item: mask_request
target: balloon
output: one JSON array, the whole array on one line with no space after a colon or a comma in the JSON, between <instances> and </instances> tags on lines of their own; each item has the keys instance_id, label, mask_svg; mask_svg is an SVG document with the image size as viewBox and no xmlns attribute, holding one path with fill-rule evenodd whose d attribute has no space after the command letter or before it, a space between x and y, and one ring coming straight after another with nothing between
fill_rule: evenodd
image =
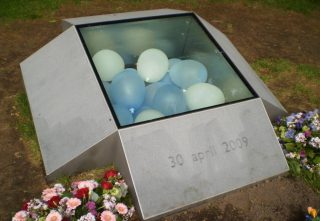
<instances>
[{"instance_id":1,"label":"balloon","mask_svg":"<svg viewBox=\"0 0 320 221\"><path fill-rule=\"evenodd\" d=\"M106 49L102 50L101 50L94 55L92 59L98 72L100 77L101 77L102 81L111 81L115 75L124 70L124 62L120 55L116 52L111 50Z\"/></svg>"},{"instance_id":2,"label":"balloon","mask_svg":"<svg viewBox=\"0 0 320 221\"><path fill-rule=\"evenodd\" d=\"M122 32L120 32L120 36L118 33L118 35L121 41L125 43L125 49L127 49L127 53L136 58L144 51L147 49L152 47L156 41L156 39L155 32L152 31L142 27L134 26L129 23L122 26Z\"/></svg>"},{"instance_id":3,"label":"balloon","mask_svg":"<svg viewBox=\"0 0 320 221\"><path fill-rule=\"evenodd\" d=\"M110 87L110 94L113 101L117 104L125 107L128 109L133 109L133 111L139 108L143 102L144 101L145 93L145 86L143 80L140 78L135 69L134 69L128 68L130 69L126 69L122 72L116 75L113 80Z\"/></svg>"},{"instance_id":4,"label":"balloon","mask_svg":"<svg viewBox=\"0 0 320 221\"><path fill-rule=\"evenodd\" d=\"M188 88L186 92L185 93L186 100L188 107L190 110L194 110L202 108L216 105L221 104L225 102L225 98L223 92L217 87L211 84L207 83L197 83Z\"/></svg>"},{"instance_id":5,"label":"balloon","mask_svg":"<svg viewBox=\"0 0 320 221\"><path fill-rule=\"evenodd\" d=\"M160 112L156 110L151 109L148 109L144 110L138 114L134 122L137 123L137 122L141 122L154 119L162 117L164 117L164 115Z\"/></svg>"},{"instance_id":6,"label":"balloon","mask_svg":"<svg viewBox=\"0 0 320 221\"><path fill-rule=\"evenodd\" d=\"M169 60L169 69L175 64L181 61L181 59L176 58L172 58L170 59Z\"/></svg>"},{"instance_id":7,"label":"balloon","mask_svg":"<svg viewBox=\"0 0 320 221\"><path fill-rule=\"evenodd\" d=\"M172 81L182 89L186 89L192 85L197 83L206 82L207 78L207 70L205 66L201 63L194 60L184 60L182 61L174 64L170 70L169 71L170 76Z\"/></svg>"},{"instance_id":8,"label":"balloon","mask_svg":"<svg viewBox=\"0 0 320 221\"><path fill-rule=\"evenodd\" d=\"M119 105L113 105L114 110L116 114L118 120L121 126L128 125L133 123L133 117L130 111L124 107Z\"/></svg>"},{"instance_id":9,"label":"balloon","mask_svg":"<svg viewBox=\"0 0 320 221\"><path fill-rule=\"evenodd\" d=\"M157 83L153 83L147 86L146 87L146 92L144 102L143 104L146 106L151 106L153 101L153 99L158 89L167 84L169 83L159 82L155 82Z\"/></svg>"},{"instance_id":10,"label":"balloon","mask_svg":"<svg viewBox=\"0 0 320 221\"><path fill-rule=\"evenodd\" d=\"M148 106L142 105L139 109L135 110L134 114L133 112L133 117L134 119L143 111L147 109L152 109Z\"/></svg>"},{"instance_id":11,"label":"balloon","mask_svg":"<svg viewBox=\"0 0 320 221\"><path fill-rule=\"evenodd\" d=\"M111 94L110 90L111 84L109 82L105 81L103 81L103 84L104 88L107 93L109 99L112 104L115 103L111 96Z\"/></svg>"},{"instance_id":12,"label":"balloon","mask_svg":"<svg viewBox=\"0 0 320 221\"><path fill-rule=\"evenodd\" d=\"M115 44L113 36L110 33L110 31L107 31L103 29L92 29L88 28L90 29L81 29L81 33L83 36L83 38L88 49L91 55L93 55L95 54L99 51L106 48L110 48L114 46Z\"/></svg>"},{"instance_id":13,"label":"balloon","mask_svg":"<svg viewBox=\"0 0 320 221\"><path fill-rule=\"evenodd\" d=\"M162 113L167 116L170 115L181 113L187 111L187 108L183 93L180 89L173 85L167 84L169 85L165 85L158 89L154 97L152 105L153 108L156 109Z\"/></svg>"},{"instance_id":14,"label":"balloon","mask_svg":"<svg viewBox=\"0 0 320 221\"><path fill-rule=\"evenodd\" d=\"M137 64L137 69L139 74L142 78L145 81L151 83L156 82L163 78L167 71L168 71L169 63L168 59L164 52L160 51L162 50L151 48L153 49L148 49L141 53L138 59Z\"/></svg>"},{"instance_id":15,"label":"balloon","mask_svg":"<svg viewBox=\"0 0 320 221\"><path fill-rule=\"evenodd\" d=\"M230 102L248 98L253 97L253 95L242 81L238 76L229 76L229 77L225 79L225 80L222 84L221 88L225 95L227 101Z\"/></svg>"},{"instance_id":16,"label":"balloon","mask_svg":"<svg viewBox=\"0 0 320 221\"><path fill-rule=\"evenodd\" d=\"M167 74L159 81L159 83L170 84L174 84L171 79L169 73L165 73Z\"/></svg>"}]
</instances>

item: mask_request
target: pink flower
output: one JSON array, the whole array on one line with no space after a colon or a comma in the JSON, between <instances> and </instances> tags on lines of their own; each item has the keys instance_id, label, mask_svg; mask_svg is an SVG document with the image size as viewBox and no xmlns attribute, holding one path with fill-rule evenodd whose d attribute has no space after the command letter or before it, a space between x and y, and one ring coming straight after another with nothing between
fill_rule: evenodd
<instances>
[{"instance_id":1,"label":"pink flower","mask_svg":"<svg viewBox=\"0 0 320 221\"><path fill-rule=\"evenodd\" d=\"M124 215L128 212L128 209L126 205L122 203L118 203L115 207L119 214Z\"/></svg>"},{"instance_id":2,"label":"pink flower","mask_svg":"<svg viewBox=\"0 0 320 221\"><path fill-rule=\"evenodd\" d=\"M48 189L43 190L42 195L42 199L45 201L49 201L52 197L57 196L58 196L58 195L55 188L46 188Z\"/></svg>"},{"instance_id":3,"label":"pink flower","mask_svg":"<svg viewBox=\"0 0 320 221\"><path fill-rule=\"evenodd\" d=\"M51 210L51 211L46 218L45 221L61 221L62 219L62 217L60 213L54 210Z\"/></svg>"},{"instance_id":4,"label":"pink flower","mask_svg":"<svg viewBox=\"0 0 320 221\"><path fill-rule=\"evenodd\" d=\"M26 221L28 217L28 213L26 211L22 210L18 212L17 212L13 218L12 217L12 221Z\"/></svg>"},{"instance_id":5,"label":"pink flower","mask_svg":"<svg viewBox=\"0 0 320 221\"><path fill-rule=\"evenodd\" d=\"M81 200L80 200L77 198L70 198L66 203L66 204L69 210L70 209L76 209L80 204L81 206Z\"/></svg>"},{"instance_id":6,"label":"pink flower","mask_svg":"<svg viewBox=\"0 0 320 221\"><path fill-rule=\"evenodd\" d=\"M100 217L101 219L101 221L116 221L116 217L115 216L112 212L108 211L103 211L105 212L102 212Z\"/></svg>"}]
</instances>

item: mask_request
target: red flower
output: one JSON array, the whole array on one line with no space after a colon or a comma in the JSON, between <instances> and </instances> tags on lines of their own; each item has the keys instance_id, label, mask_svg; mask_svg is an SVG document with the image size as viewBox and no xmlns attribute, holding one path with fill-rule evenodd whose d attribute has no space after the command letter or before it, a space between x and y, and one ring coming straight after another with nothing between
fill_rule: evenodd
<instances>
[{"instance_id":1,"label":"red flower","mask_svg":"<svg viewBox=\"0 0 320 221\"><path fill-rule=\"evenodd\" d=\"M78 189L75 195L75 197L79 198L80 199L87 198L89 193L89 188L80 188L82 189Z\"/></svg>"},{"instance_id":2,"label":"red flower","mask_svg":"<svg viewBox=\"0 0 320 221\"><path fill-rule=\"evenodd\" d=\"M107 190L112 189L113 186L112 183L107 181L103 180L101 183L102 188Z\"/></svg>"},{"instance_id":3,"label":"red flower","mask_svg":"<svg viewBox=\"0 0 320 221\"><path fill-rule=\"evenodd\" d=\"M21 209L27 211L28 209L28 203L29 201L25 202L24 202Z\"/></svg>"},{"instance_id":4,"label":"red flower","mask_svg":"<svg viewBox=\"0 0 320 221\"><path fill-rule=\"evenodd\" d=\"M108 170L105 172L104 178L106 179L109 179L111 177L116 177L118 173L116 170L112 169Z\"/></svg>"},{"instance_id":5,"label":"red flower","mask_svg":"<svg viewBox=\"0 0 320 221\"><path fill-rule=\"evenodd\" d=\"M60 200L62 199L58 196L54 196L46 203L48 203L48 207L51 208L57 208L58 205Z\"/></svg>"},{"instance_id":6,"label":"red flower","mask_svg":"<svg viewBox=\"0 0 320 221\"><path fill-rule=\"evenodd\" d=\"M64 221L70 221L70 218L65 217L61 220Z\"/></svg>"}]
</instances>

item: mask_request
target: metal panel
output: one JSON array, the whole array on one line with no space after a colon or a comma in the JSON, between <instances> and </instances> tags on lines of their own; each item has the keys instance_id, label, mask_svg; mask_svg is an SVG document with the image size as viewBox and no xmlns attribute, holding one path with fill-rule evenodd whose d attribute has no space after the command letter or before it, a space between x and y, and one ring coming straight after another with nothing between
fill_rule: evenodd
<instances>
[{"instance_id":1,"label":"metal panel","mask_svg":"<svg viewBox=\"0 0 320 221\"><path fill-rule=\"evenodd\" d=\"M75 28L71 27L31 56L21 63L21 67L25 86L27 93L39 142L47 176L63 165L117 130L116 126L94 73Z\"/></svg>"},{"instance_id":2,"label":"metal panel","mask_svg":"<svg viewBox=\"0 0 320 221\"><path fill-rule=\"evenodd\" d=\"M273 94L267 87L239 52L225 35L214 27L201 17L197 15L197 16L210 33L215 39L223 49L228 56L244 76L245 78L256 92L262 99L266 109L269 117L271 120L275 120L277 116L281 116L286 114L287 112L285 109Z\"/></svg>"},{"instance_id":3,"label":"metal panel","mask_svg":"<svg viewBox=\"0 0 320 221\"><path fill-rule=\"evenodd\" d=\"M275 135L260 98L191 114L127 128L119 131L130 170L136 195L139 201L139 209L143 219L149 219L241 187L282 173L288 170L287 164Z\"/></svg>"},{"instance_id":4,"label":"metal panel","mask_svg":"<svg viewBox=\"0 0 320 221\"><path fill-rule=\"evenodd\" d=\"M138 11L122 13L117 13L104 15L92 16L64 19L62 22L62 29L65 30L71 26L73 25L77 25L95 23L109 21L113 21L129 19L138 18L148 17L155 16L168 15L175 14L184 13L187 11L168 9L158 9L156 10L152 10Z\"/></svg>"}]
</instances>

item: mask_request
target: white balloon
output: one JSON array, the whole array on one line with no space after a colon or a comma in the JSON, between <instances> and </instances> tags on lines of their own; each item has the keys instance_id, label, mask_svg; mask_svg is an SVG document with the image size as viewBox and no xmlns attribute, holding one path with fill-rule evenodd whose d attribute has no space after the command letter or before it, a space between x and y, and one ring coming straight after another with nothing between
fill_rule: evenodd
<instances>
[{"instance_id":1,"label":"white balloon","mask_svg":"<svg viewBox=\"0 0 320 221\"><path fill-rule=\"evenodd\" d=\"M137 27L133 26L133 28L131 24L124 27L123 26L123 31L121 34L120 39L124 42L125 48L125 50L126 48L128 53L137 58L142 52L149 48L153 47L153 46L157 39L154 32L150 30L146 29L142 27Z\"/></svg>"},{"instance_id":2,"label":"white balloon","mask_svg":"<svg viewBox=\"0 0 320 221\"><path fill-rule=\"evenodd\" d=\"M145 81L151 83L156 82L162 79L168 70L169 64L168 58L165 53L158 49L157 49L151 48L153 49L148 49L143 52L139 57L137 63L137 69L139 74L142 78Z\"/></svg>"},{"instance_id":3,"label":"white balloon","mask_svg":"<svg viewBox=\"0 0 320 221\"><path fill-rule=\"evenodd\" d=\"M231 76L227 78L226 79L222 84L221 87L225 95L226 100L229 102L235 101L248 98L253 97L253 95L239 77L235 76Z\"/></svg>"},{"instance_id":4,"label":"white balloon","mask_svg":"<svg viewBox=\"0 0 320 221\"><path fill-rule=\"evenodd\" d=\"M221 104L225 102L225 98L223 92L217 87L211 84L207 83L198 83L189 87L185 93L186 101L188 106L190 110L194 110L202 108L216 105Z\"/></svg>"},{"instance_id":5,"label":"white balloon","mask_svg":"<svg viewBox=\"0 0 320 221\"><path fill-rule=\"evenodd\" d=\"M112 81L113 77L117 74L124 70L125 65L123 60L120 55L116 52L111 50L105 49L103 49L96 53L92 58L98 72L103 82L104 81Z\"/></svg>"},{"instance_id":6,"label":"white balloon","mask_svg":"<svg viewBox=\"0 0 320 221\"><path fill-rule=\"evenodd\" d=\"M152 109L147 109L145 110L144 110L138 114L135 120L135 123L140 122L141 122L154 119L159 118L165 116L160 112L159 111Z\"/></svg>"}]
</instances>

